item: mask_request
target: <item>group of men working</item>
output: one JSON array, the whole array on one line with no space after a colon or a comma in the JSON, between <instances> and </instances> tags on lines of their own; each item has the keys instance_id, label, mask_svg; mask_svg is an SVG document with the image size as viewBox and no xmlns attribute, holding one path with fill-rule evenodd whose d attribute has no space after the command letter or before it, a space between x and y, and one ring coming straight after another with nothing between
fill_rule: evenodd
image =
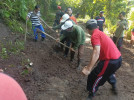
<instances>
[{"instance_id":1,"label":"group of men working","mask_svg":"<svg viewBox=\"0 0 134 100\"><path fill-rule=\"evenodd\" d=\"M127 21L125 18L125 13L123 12L122 11L119 15L120 20L118 23L117 28L114 35L113 40L106 35L103 31L103 25L105 25L105 19L103 16L104 11L101 11L99 16L98 16L94 19L90 19L86 24L86 28L88 32L91 36L91 41L93 48L93 52L91 56L91 59L88 65L83 68L82 73L86 75L88 75L87 86L87 90L89 91L89 95L87 99L92 99L100 86L101 86L107 81L112 85L112 89L114 93L117 93L116 88L116 81L115 74L116 70L120 68L122 61L120 50L122 44L123 38L124 30L128 28L127 25ZM55 29L61 29L60 36L57 40L63 43L66 41L68 47L69 45L69 48L71 43L71 47L70 49L71 53L70 60L73 61L76 49L78 49L78 63L77 68L83 67L81 66L82 60L82 56L84 52L85 37L85 33L83 29L79 26L78 27L76 19L72 14L72 8L69 7L64 14L62 13L63 14L56 13L61 16L61 18L57 20L56 18L55 23L58 24L52 28ZM39 6L36 6L34 11L29 13L27 17L27 19L31 19L35 37L35 41L37 41L38 37L36 30L38 28L42 31L44 31L39 19L40 14L39 13ZM64 55L65 57L68 55L69 49L65 47L65 51ZM45 36L43 33L41 34L42 40L44 40ZM96 66L92 71L92 69L97 62ZM59 7L57 8L61 10L61 7L57 6ZM117 44L117 48L116 46L115 44ZM98 64L97 61L99 60ZM60 47L63 48L63 46ZM58 18L60 17L55 17Z\"/></svg>"},{"instance_id":2,"label":"group of men working","mask_svg":"<svg viewBox=\"0 0 134 100\"><path fill-rule=\"evenodd\" d=\"M83 46L85 42L85 33L83 29L79 26L78 27L76 19L72 14L72 8L68 7L66 10L66 13L61 17L60 24L56 26L53 27L54 30L59 29L61 29L60 38L60 40L59 41L63 43L66 42L66 44L69 48L71 43L71 51L70 49L71 53L70 51L71 56L70 57L70 61L73 61L75 53L75 51L78 47L78 63L77 67L80 68L82 61L82 55L84 51L84 46ZM68 48L65 48L64 57L67 57L69 50ZM63 46L60 47L63 49Z\"/></svg>"}]
</instances>

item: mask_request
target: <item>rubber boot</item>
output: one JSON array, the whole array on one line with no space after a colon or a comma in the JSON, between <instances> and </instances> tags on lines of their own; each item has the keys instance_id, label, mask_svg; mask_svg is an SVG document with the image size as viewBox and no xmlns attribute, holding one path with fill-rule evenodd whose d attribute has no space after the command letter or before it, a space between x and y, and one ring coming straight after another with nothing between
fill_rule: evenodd
<instances>
[{"instance_id":1,"label":"rubber boot","mask_svg":"<svg viewBox=\"0 0 134 100\"><path fill-rule=\"evenodd\" d=\"M63 51L64 47L64 46L60 44L60 51ZM60 42L64 44L65 41L64 40L60 41Z\"/></svg>"},{"instance_id":2,"label":"rubber boot","mask_svg":"<svg viewBox=\"0 0 134 100\"><path fill-rule=\"evenodd\" d=\"M64 57L67 57L69 50L69 48L65 47ZM70 47L70 42L67 38L66 42L66 46Z\"/></svg>"},{"instance_id":3,"label":"rubber boot","mask_svg":"<svg viewBox=\"0 0 134 100\"><path fill-rule=\"evenodd\" d=\"M92 100L94 96L92 93L89 93L89 94L86 100Z\"/></svg>"},{"instance_id":4,"label":"rubber boot","mask_svg":"<svg viewBox=\"0 0 134 100\"><path fill-rule=\"evenodd\" d=\"M116 85L114 85L116 84L112 85L112 89L111 89L114 95L118 95L118 91Z\"/></svg>"},{"instance_id":5,"label":"rubber boot","mask_svg":"<svg viewBox=\"0 0 134 100\"><path fill-rule=\"evenodd\" d=\"M70 61L73 62L75 53L74 51L71 51L71 56Z\"/></svg>"},{"instance_id":6,"label":"rubber boot","mask_svg":"<svg viewBox=\"0 0 134 100\"><path fill-rule=\"evenodd\" d=\"M93 97L89 95L88 96L86 99L87 100L92 100Z\"/></svg>"},{"instance_id":7,"label":"rubber boot","mask_svg":"<svg viewBox=\"0 0 134 100\"><path fill-rule=\"evenodd\" d=\"M41 41L44 41L45 38L43 37L42 36Z\"/></svg>"},{"instance_id":8,"label":"rubber boot","mask_svg":"<svg viewBox=\"0 0 134 100\"><path fill-rule=\"evenodd\" d=\"M65 48L64 57L67 57L69 50L68 48Z\"/></svg>"},{"instance_id":9,"label":"rubber boot","mask_svg":"<svg viewBox=\"0 0 134 100\"><path fill-rule=\"evenodd\" d=\"M77 68L79 70L81 70L82 66L81 63L82 65L82 59L78 59L78 63Z\"/></svg>"}]
</instances>

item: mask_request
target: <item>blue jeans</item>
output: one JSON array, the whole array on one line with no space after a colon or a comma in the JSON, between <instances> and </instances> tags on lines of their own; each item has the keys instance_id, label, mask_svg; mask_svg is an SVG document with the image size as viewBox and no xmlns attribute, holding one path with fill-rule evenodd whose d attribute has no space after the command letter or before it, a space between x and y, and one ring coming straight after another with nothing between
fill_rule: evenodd
<instances>
[{"instance_id":1,"label":"blue jeans","mask_svg":"<svg viewBox=\"0 0 134 100\"><path fill-rule=\"evenodd\" d=\"M39 26L32 26L32 28L34 33L34 37L37 41L38 37L38 33L36 31L37 28L44 32L45 32L43 26L41 25L37 25ZM46 37L45 34L41 33L41 37L44 38Z\"/></svg>"}]
</instances>

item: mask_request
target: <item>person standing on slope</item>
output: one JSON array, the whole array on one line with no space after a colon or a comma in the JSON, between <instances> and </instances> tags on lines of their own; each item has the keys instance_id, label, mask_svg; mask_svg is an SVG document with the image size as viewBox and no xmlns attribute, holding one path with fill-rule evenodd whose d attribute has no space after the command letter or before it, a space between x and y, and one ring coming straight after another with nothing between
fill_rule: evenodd
<instances>
[{"instance_id":1,"label":"person standing on slope","mask_svg":"<svg viewBox=\"0 0 134 100\"><path fill-rule=\"evenodd\" d=\"M26 19L28 20L31 19L33 32L34 32L34 41L36 42L38 40L38 36L37 29L39 29L44 32L45 32L43 27L39 18L41 16L40 11L40 7L37 5L36 4L34 11L29 12ZM45 38L46 37L45 34L41 33L41 38L42 36L41 40L43 41Z\"/></svg>"},{"instance_id":2,"label":"person standing on slope","mask_svg":"<svg viewBox=\"0 0 134 100\"><path fill-rule=\"evenodd\" d=\"M91 41L93 48L93 52L91 58L91 59L88 65L83 68L82 72L86 75L88 75L87 84L87 89L89 92L89 94L87 100L91 100L95 95L100 86L104 85L104 84L107 80L112 86L113 93L117 94L116 83L115 72L120 68L122 61L122 59L120 51L119 51L114 43L111 38L110 38L104 33L98 29L97 25L97 21L94 19L89 19L91 20L87 21L86 26L87 29L89 34L91 35ZM99 59L99 61L96 67L92 70L92 69L97 62L98 61Z\"/></svg>"}]
</instances>

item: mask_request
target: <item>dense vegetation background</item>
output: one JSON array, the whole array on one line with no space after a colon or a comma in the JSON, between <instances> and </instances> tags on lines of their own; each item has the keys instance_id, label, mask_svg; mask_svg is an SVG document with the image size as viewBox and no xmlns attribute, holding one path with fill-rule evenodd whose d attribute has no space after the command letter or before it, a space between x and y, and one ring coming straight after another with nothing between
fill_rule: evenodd
<instances>
[{"instance_id":1,"label":"dense vegetation background","mask_svg":"<svg viewBox=\"0 0 134 100\"><path fill-rule=\"evenodd\" d=\"M64 11L67 7L72 7L73 9L73 14L80 13L80 17L78 18L86 18L86 16L90 16L87 18L95 18L99 13L99 11L104 11L105 16L106 20L106 27L109 32L110 33L112 34L116 28L116 24L118 20L118 16L119 12L124 11L127 13L127 16L126 16L129 21L129 25L130 27L128 31L126 32L127 36L127 38L130 38L131 32L130 32L131 30L134 26L134 10L133 13L131 8L133 8L134 6L134 1L132 0L1 0L0 3L0 19L4 22L14 31L22 33L25 33L25 24L26 16L29 11L33 10L35 5L40 5L41 9L41 13L44 20L47 21L48 24L52 25L53 21L54 21L55 15L54 15L57 9L57 5L60 5ZM30 22L29 25L30 27Z\"/></svg>"}]
</instances>

